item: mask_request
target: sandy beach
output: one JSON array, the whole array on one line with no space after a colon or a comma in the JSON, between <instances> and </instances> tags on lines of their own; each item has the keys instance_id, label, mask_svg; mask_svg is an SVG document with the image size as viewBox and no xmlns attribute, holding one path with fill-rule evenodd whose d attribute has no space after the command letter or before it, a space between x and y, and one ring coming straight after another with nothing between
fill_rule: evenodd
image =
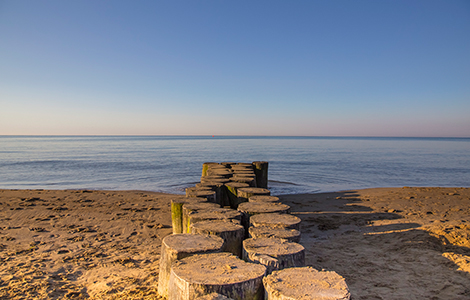
<instances>
[{"instance_id":1,"label":"sandy beach","mask_svg":"<svg viewBox=\"0 0 470 300\"><path fill-rule=\"evenodd\" d=\"M0 299L160 299L156 293L161 242L171 232L170 201L176 195L137 191L33 190L0 190ZM470 188L425 188L405 187L401 188L381 188L331 193L286 195L280 196L283 203L290 205L293 213L302 219L301 243L306 249L306 264L315 268L335 271L345 278L354 299L470 299Z\"/></svg>"}]
</instances>

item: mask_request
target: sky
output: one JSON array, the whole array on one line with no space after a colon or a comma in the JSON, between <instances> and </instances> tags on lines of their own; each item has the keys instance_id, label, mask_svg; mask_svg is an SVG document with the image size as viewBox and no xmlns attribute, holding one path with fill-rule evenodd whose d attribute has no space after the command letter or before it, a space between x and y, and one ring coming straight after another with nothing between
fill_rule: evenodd
<instances>
[{"instance_id":1,"label":"sky","mask_svg":"<svg viewBox=\"0 0 470 300\"><path fill-rule=\"evenodd\" d=\"M94 0L68 1L0 0L0 135L253 135L470 137L470 1L398 0L253 1L203 0L144 1Z\"/></svg>"}]
</instances>

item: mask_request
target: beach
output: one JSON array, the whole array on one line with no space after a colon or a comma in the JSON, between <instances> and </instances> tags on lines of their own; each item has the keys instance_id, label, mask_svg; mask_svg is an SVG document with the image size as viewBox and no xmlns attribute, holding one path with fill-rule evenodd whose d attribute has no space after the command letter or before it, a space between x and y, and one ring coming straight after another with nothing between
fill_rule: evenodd
<instances>
[{"instance_id":1,"label":"beach","mask_svg":"<svg viewBox=\"0 0 470 300\"><path fill-rule=\"evenodd\" d=\"M0 190L0 299L160 299L157 294L161 240L171 232L170 201L178 195L139 191L55 190ZM403 187L399 188L379 188L327 193L280 195L281 201L291 206L291 212L302 219L300 243L306 248L306 264L315 268L335 271L346 279L353 299L470 299L470 188Z\"/></svg>"}]
</instances>

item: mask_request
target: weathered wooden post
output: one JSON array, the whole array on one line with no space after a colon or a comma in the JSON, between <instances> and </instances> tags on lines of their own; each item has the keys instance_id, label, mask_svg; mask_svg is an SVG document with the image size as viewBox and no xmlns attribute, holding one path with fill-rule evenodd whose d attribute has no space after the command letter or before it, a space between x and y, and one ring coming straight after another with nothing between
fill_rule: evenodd
<instances>
[{"instance_id":1,"label":"weathered wooden post","mask_svg":"<svg viewBox=\"0 0 470 300\"><path fill-rule=\"evenodd\" d=\"M171 266L175 261L195 254L205 253L220 252L224 243L223 239L217 236L202 235L196 234L173 234L165 237L162 242L161 251L159 275L158 288L158 292L160 296L168 297L168 285L170 276Z\"/></svg>"},{"instance_id":2,"label":"weathered wooden post","mask_svg":"<svg viewBox=\"0 0 470 300\"><path fill-rule=\"evenodd\" d=\"M204 210L208 210L220 208L220 205L219 205L215 203L206 202L204 203L186 203L183 205L182 212L182 233L190 233L189 222L189 216L190 212Z\"/></svg>"},{"instance_id":3,"label":"weathered wooden post","mask_svg":"<svg viewBox=\"0 0 470 300\"><path fill-rule=\"evenodd\" d=\"M248 228L250 224L250 217L257 214L275 213L286 214L290 212L290 206L281 203L271 202L246 202L238 204L238 209L242 214L242 223L248 235Z\"/></svg>"},{"instance_id":4,"label":"weathered wooden post","mask_svg":"<svg viewBox=\"0 0 470 300\"><path fill-rule=\"evenodd\" d=\"M242 242L245 235L245 231L243 226L235 223L221 220L210 220L208 221L203 221L192 224L190 229L191 233L196 234L204 234L215 235L221 237L225 241L222 248L222 252L229 252L241 258L242 246Z\"/></svg>"},{"instance_id":5,"label":"weathered wooden post","mask_svg":"<svg viewBox=\"0 0 470 300\"><path fill-rule=\"evenodd\" d=\"M256 187L256 177L254 176L249 176L235 175L230 178L230 180L233 182L237 182L246 183L250 186L248 187Z\"/></svg>"},{"instance_id":6,"label":"weathered wooden post","mask_svg":"<svg viewBox=\"0 0 470 300\"><path fill-rule=\"evenodd\" d=\"M256 161L252 163L255 171L256 176L257 186L263 188L268 188L268 162L264 161Z\"/></svg>"},{"instance_id":7,"label":"weathered wooden post","mask_svg":"<svg viewBox=\"0 0 470 300\"><path fill-rule=\"evenodd\" d=\"M209 190L193 190L187 192L187 197L194 197L207 199L208 202L216 203L216 195L215 191Z\"/></svg>"},{"instance_id":8,"label":"weathered wooden post","mask_svg":"<svg viewBox=\"0 0 470 300\"><path fill-rule=\"evenodd\" d=\"M277 238L250 238L243 241L243 259L250 262L260 263L266 266L268 274L275 270L278 270L290 267L301 267L305 266L305 248L300 244Z\"/></svg>"},{"instance_id":9,"label":"weathered wooden post","mask_svg":"<svg viewBox=\"0 0 470 300\"><path fill-rule=\"evenodd\" d=\"M186 201L184 201L180 199L175 199L171 201L171 216L172 222L173 234L179 234L183 232L183 225L182 227L183 217L182 208L185 202Z\"/></svg>"},{"instance_id":10,"label":"weathered wooden post","mask_svg":"<svg viewBox=\"0 0 470 300\"><path fill-rule=\"evenodd\" d=\"M253 196L248 199L248 202L281 202L279 198L279 197L274 196L270 196L256 195L258 196Z\"/></svg>"},{"instance_id":11,"label":"weathered wooden post","mask_svg":"<svg viewBox=\"0 0 470 300\"><path fill-rule=\"evenodd\" d=\"M266 273L266 268L259 264L255 264L246 262L229 253L214 253L212 254L205 254L195 255L177 261L173 264L171 269L169 299L174 300L192 300L204 295L214 292L236 300L262 300L264 295L262 279Z\"/></svg>"},{"instance_id":12,"label":"weathered wooden post","mask_svg":"<svg viewBox=\"0 0 470 300\"><path fill-rule=\"evenodd\" d=\"M297 299L314 300L318 299L339 300L349 300L351 296L347 285L344 278L335 272L329 271L318 271L310 267L294 267L272 272L272 273L263 279L265 290L265 300L276 300Z\"/></svg>"},{"instance_id":13,"label":"weathered wooden post","mask_svg":"<svg viewBox=\"0 0 470 300\"><path fill-rule=\"evenodd\" d=\"M261 227L249 227L248 232L248 237L253 238L271 238L271 237L284 239L290 242L294 242L299 243L301 238L301 232L295 229L290 229L275 227L259 226Z\"/></svg>"},{"instance_id":14,"label":"weathered wooden post","mask_svg":"<svg viewBox=\"0 0 470 300\"><path fill-rule=\"evenodd\" d=\"M270 227L274 227L300 230L301 219L293 215L289 214L267 213L269 214L258 214L250 217L250 226L257 227L263 226Z\"/></svg>"},{"instance_id":15,"label":"weathered wooden post","mask_svg":"<svg viewBox=\"0 0 470 300\"><path fill-rule=\"evenodd\" d=\"M238 199L238 203L248 202L248 199L253 196L258 195L262 195L269 196L271 192L267 189L263 188L257 188L249 187L247 188L239 188L237 191Z\"/></svg>"},{"instance_id":16,"label":"weathered wooden post","mask_svg":"<svg viewBox=\"0 0 470 300\"><path fill-rule=\"evenodd\" d=\"M195 298L195 300L234 300L234 299L226 297L226 296L216 293L211 293L209 294Z\"/></svg>"},{"instance_id":17,"label":"weathered wooden post","mask_svg":"<svg viewBox=\"0 0 470 300\"><path fill-rule=\"evenodd\" d=\"M207 171L211 165L219 165L218 163L212 162L205 162L204 164L203 162L202 169L202 174L201 176L203 177L207 175Z\"/></svg>"},{"instance_id":18,"label":"weathered wooden post","mask_svg":"<svg viewBox=\"0 0 470 300\"><path fill-rule=\"evenodd\" d=\"M232 182L227 182L229 183L225 183L226 190L230 205L231 209L236 209L238 205L238 190L241 188L249 187L250 186L246 183Z\"/></svg>"},{"instance_id":19,"label":"weathered wooden post","mask_svg":"<svg viewBox=\"0 0 470 300\"><path fill-rule=\"evenodd\" d=\"M236 223L237 224L241 224L242 213L231 209L219 208L217 209L197 211L190 212L188 215L188 229L193 224L203 221L210 220L223 220Z\"/></svg>"},{"instance_id":20,"label":"weathered wooden post","mask_svg":"<svg viewBox=\"0 0 470 300\"><path fill-rule=\"evenodd\" d=\"M217 203L221 206L229 205L225 191L224 183L214 180L213 181L209 181L201 182L196 184L196 187L207 188L209 188L215 192L216 203Z\"/></svg>"}]
</instances>

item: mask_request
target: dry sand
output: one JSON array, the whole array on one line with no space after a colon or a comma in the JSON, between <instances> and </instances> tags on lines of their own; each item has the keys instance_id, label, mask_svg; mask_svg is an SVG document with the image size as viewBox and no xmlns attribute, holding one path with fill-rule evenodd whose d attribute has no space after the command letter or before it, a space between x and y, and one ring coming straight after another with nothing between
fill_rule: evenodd
<instances>
[{"instance_id":1,"label":"dry sand","mask_svg":"<svg viewBox=\"0 0 470 300\"><path fill-rule=\"evenodd\" d=\"M170 202L174 195L135 191L98 191L0 190L0 299L159 299L156 293L161 239L171 233ZM306 264L318 269L333 270L345 277L354 299L470 299L470 189L466 188L385 188L318 194L288 195L280 196L282 202L291 206L292 213L302 218L302 244L306 249Z\"/></svg>"}]
</instances>

